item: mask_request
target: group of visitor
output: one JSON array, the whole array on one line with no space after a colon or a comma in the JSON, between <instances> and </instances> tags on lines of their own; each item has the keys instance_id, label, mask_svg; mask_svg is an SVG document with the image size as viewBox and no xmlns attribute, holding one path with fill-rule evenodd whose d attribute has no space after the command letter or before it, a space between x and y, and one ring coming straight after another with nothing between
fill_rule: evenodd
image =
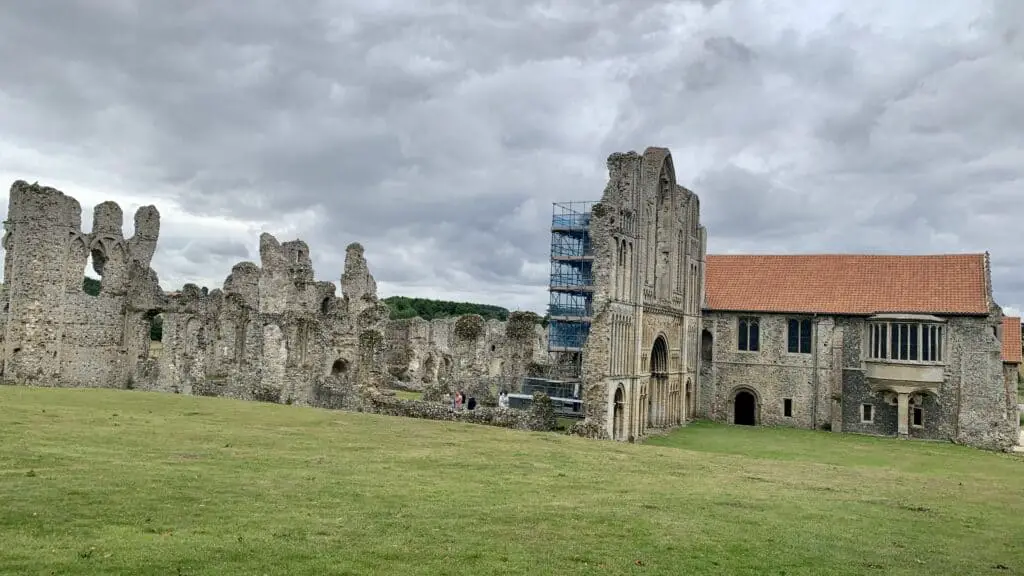
<instances>
[{"instance_id":1,"label":"group of visitor","mask_svg":"<svg viewBox=\"0 0 1024 576\"><path fill-rule=\"evenodd\" d=\"M453 410L459 411L463 409L474 410L477 404L476 398L472 396L466 397L465 391L458 391L453 401Z\"/></svg>"},{"instance_id":2,"label":"group of visitor","mask_svg":"<svg viewBox=\"0 0 1024 576\"><path fill-rule=\"evenodd\" d=\"M474 411L478 404L474 396L467 396L464 391L457 391L451 401L450 407L456 411L467 410ZM498 408L509 408L509 397L507 391L501 391L498 398Z\"/></svg>"}]
</instances>

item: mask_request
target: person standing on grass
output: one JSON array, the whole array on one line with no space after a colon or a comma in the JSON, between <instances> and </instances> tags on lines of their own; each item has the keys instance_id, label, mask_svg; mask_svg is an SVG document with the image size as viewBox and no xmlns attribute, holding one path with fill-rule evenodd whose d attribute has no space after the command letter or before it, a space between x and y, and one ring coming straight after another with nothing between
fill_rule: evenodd
<instances>
[{"instance_id":1,"label":"person standing on grass","mask_svg":"<svg viewBox=\"0 0 1024 576\"><path fill-rule=\"evenodd\" d=\"M498 400L498 407L502 409L508 409L509 400L507 391L503 390L500 394Z\"/></svg>"},{"instance_id":2,"label":"person standing on grass","mask_svg":"<svg viewBox=\"0 0 1024 576\"><path fill-rule=\"evenodd\" d=\"M454 405L454 409L457 411L461 410L462 406L463 398L461 391L456 393L455 398Z\"/></svg>"},{"instance_id":3,"label":"person standing on grass","mask_svg":"<svg viewBox=\"0 0 1024 576\"><path fill-rule=\"evenodd\" d=\"M471 411L475 409L476 405L476 400L474 396L470 396L468 400L467 408Z\"/></svg>"}]
</instances>

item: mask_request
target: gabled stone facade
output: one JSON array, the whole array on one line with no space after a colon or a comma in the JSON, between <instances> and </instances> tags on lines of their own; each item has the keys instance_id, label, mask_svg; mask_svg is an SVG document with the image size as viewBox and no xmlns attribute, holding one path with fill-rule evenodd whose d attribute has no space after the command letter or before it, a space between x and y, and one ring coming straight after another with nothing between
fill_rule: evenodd
<instances>
[{"instance_id":1,"label":"gabled stone facade","mask_svg":"<svg viewBox=\"0 0 1024 576\"><path fill-rule=\"evenodd\" d=\"M700 223L699 197L678 183L669 150L651 147L641 155L634 152L612 154L608 159L609 180L600 201L591 208L590 237L593 248L593 317L582 355L582 377L585 420L576 426L576 433L630 442L644 437L652 430L678 426L693 416L698 398L700 307L707 233Z\"/></svg>"}]
</instances>

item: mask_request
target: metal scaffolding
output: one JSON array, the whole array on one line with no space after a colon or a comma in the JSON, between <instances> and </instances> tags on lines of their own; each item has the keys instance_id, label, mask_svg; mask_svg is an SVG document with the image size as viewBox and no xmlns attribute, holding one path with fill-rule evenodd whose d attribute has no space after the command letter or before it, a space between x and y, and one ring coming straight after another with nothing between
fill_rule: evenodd
<instances>
[{"instance_id":1,"label":"metal scaffolding","mask_svg":"<svg viewBox=\"0 0 1024 576\"><path fill-rule=\"evenodd\" d=\"M559 416L583 418L580 390L581 384L582 353L591 325L593 290L593 254L590 233L591 214L595 201L554 203L551 225L551 239L549 293L548 351L557 367L557 379L535 378L523 378L520 393L510 394L510 405L525 408L531 403L533 392L544 392L551 398L556 412Z\"/></svg>"},{"instance_id":2,"label":"metal scaffolding","mask_svg":"<svg viewBox=\"0 0 1024 576\"><path fill-rule=\"evenodd\" d=\"M548 332L549 352L581 353L590 329L593 289L593 255L590 234L591 211L596 202L591 201L554 203L551 230L551 266L549 286L550 298L548 311L550 318Z\"/></svg>"}]
</instances>

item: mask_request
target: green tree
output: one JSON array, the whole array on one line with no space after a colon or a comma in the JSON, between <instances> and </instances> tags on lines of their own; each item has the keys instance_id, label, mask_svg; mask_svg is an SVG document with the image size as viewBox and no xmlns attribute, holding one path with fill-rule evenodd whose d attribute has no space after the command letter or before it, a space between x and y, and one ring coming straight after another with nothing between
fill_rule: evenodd
<instances>
[{"instance_id":1,"label":"green tree","mask_svg":"<svg viewBox=\"0 0 1024 576\"><path fill-rule=\"evenodd\" d=\"M101 281L93 278L88 277L84 277L83 284L83 291L87 294L91 296L98 296L100 292L101 288Z\"/></svg>"}]
</instances>

